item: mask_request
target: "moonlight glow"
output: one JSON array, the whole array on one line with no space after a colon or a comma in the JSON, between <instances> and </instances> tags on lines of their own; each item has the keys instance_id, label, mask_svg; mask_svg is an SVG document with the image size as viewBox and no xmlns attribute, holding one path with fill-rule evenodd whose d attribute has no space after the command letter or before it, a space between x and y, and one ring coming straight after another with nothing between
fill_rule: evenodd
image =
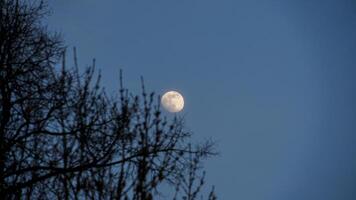
<instances>
[{"instance_id":1,"label":"moonlight glow","mask_svg":"<svg viewBox=\"0 0 356 200\"><path fill-rule=\"evenodd\" d=\"M166 110L170 112L178 112L182 110L184 106L184 101L183 96L179 93L175 91L169 91L164 94L161 99L161 103Z\"/></svg>"}]
</instances>

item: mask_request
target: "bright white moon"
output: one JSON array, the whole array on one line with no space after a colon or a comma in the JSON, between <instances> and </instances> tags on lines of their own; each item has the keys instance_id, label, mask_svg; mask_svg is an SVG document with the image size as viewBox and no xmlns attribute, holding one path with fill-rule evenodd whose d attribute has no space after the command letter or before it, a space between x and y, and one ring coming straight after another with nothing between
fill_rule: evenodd
<instances>
[{"instance_id":1,"label":"bright white moon","mask_svg":"<svg viewBox=\"0 0 356 200\"><path fill-rule=\"evenodd\" d=\"M166 110L170 112L178 112L182 110L184 106L184 100L183 96L179 93L175 91L169 91L164 94L161 99L161 103Z\"/></svg>"}]
</instances>

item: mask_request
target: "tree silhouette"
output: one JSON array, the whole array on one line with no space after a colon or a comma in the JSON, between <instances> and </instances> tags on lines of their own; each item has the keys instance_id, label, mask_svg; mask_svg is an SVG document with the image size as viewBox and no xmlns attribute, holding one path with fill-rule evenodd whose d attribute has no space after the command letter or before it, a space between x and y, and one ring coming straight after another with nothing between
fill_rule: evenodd
<instances>
[{"instance_id":1,"label":"tree silhouette","mask_svg":"<svg viewBox=\"0 0 356 200\"><path fill-rule=\"evenodd\" d=\"M94 78L95 62L82 74L78 72L77 59L74 55L74 67L67 68L64 47L60 35L50 33L43 24L43 18L49 13L46 4L41 1L30 2L15 0L0 0L0 196L6 199L123 199L144 200L164 198L193 200L201 197L202 186L204 185L204 172L200 173L202 166L200 162L213 153L213 144L210 140L200 144L192 145L189 141L191 134L184 129L183 119L178 117L168 119L160 112L159 96L146 92L142 79L142 94L134 95L124 88L120 72L120 86L117 98L108 96L100 85L100 75ZM211 200L216 198L213 190L207 198Z\"/></svg>"}]
</instances>

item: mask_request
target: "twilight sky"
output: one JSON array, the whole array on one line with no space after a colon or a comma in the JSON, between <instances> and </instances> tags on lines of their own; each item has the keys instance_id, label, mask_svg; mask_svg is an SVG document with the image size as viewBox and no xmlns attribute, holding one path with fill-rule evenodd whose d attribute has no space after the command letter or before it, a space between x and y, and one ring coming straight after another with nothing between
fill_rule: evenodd
<instances>
[{"instance_id":1,"label":"twilight sky","mask_svg":"<svg viewBox=\"0 0 356 200\"><path fill-rule=\"evenodd\" d=\"M103 84L110 93L118 88L118 69L123 69L126 86L133 92L139 92L139 76L144 76L147 88L160 94L172 88L184 94L186 106L181 114L185 115L188 128L194 132L196 139L213 138L218 142L218 150L222 154L204 163L208 172L207 183L215 185L220 200L356 200L356 0L74 0L51 0L52 15L48 20L52 29L62 32L68 48L77 47L80 66L85 67L94 57L103 76Z\"/></svg>"}]
</instances>

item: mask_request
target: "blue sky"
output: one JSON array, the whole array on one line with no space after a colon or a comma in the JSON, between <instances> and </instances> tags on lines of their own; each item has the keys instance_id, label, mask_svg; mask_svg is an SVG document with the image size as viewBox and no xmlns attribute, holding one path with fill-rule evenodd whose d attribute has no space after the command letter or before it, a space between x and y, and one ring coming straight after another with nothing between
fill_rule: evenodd
<instances>
[{"instance_id":1,"label":"blue sky","mask_svg":"<svg viewBox=\"0 0 356 200\"><path fill-rule=\"evenodd\" d=\"M140 87L139 76L144 76L147 88L160 94L171 89L179 90L185 97L186 105L183 114L186 118L187 127L194 132L196 139L214 138L218 143L218 149L221 155L211 159L205 163L208 174L208 183L215 185L219 198L225 200L301 200L352 200L356 199L356 13L356 2L352 0L214 0L75 0L53 1L49 2L53 12L48 21L52 29L62 32L68 47L77 46L80 66L86 67L94 57L103 76L103 84L110 93L118 89L118 71L123 68L126 87L137 93Z\"/></svg>"}]
</instances>

